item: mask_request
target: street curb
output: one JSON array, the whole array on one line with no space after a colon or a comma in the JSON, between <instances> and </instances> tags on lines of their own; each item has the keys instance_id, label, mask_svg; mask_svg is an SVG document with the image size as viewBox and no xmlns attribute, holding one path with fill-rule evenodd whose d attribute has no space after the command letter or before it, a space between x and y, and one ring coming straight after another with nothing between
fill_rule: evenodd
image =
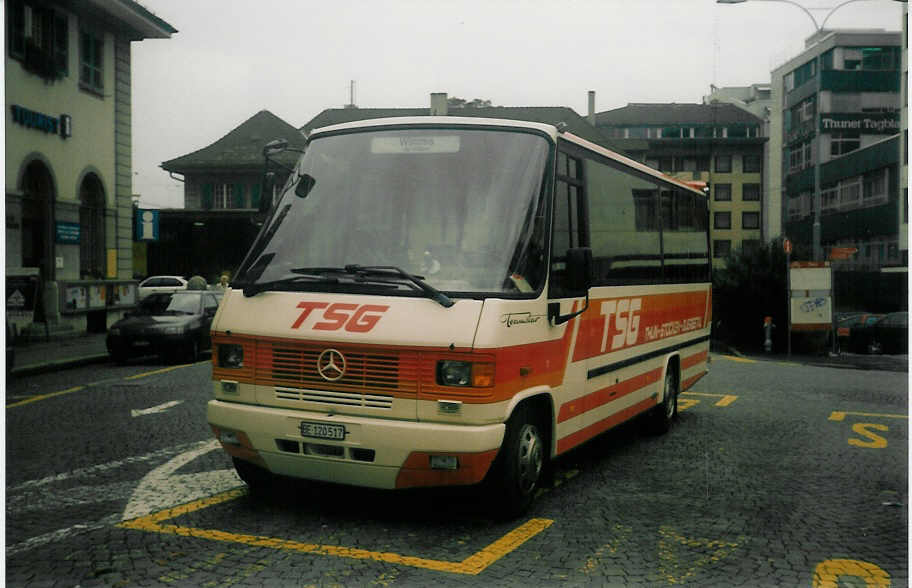
<instances>
[{"instance_id":1,"label":"street curb","mask_svg":"<svg viewBox=\"0 0 912 588\"><path fill-rule=\"evenodd\" d=\"M36 363L15 367L9 372L13 376L26 376L49 372L96 363L100 363L108 361L110 357L108 353L104 353L61 360L56 360Z\"/></svg>"}]
</instances>

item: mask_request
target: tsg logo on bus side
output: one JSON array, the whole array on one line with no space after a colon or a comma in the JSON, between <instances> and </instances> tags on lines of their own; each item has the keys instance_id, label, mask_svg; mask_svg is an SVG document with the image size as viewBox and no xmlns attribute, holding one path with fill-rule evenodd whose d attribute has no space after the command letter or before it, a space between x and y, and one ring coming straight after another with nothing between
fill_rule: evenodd
<instances>
[{"instance_id":1,"label":"tsg logo on bus side","mask_svg":"<svg viewBox=\"0 0 912 588\"><path fill-rule=\"evenodd\" d=\"M321 330L334 331L343 328L347 331L360 333L367 332L374 328L390 306L383 305L336 303L303 301L298 303L297 307L303 309L290 328L296 329L300 328L314 310L324 309L321 315L322 320L313 324L311 328L315 330Z\"/></svg>"},{"instance_id":2,"label":"tsg logo on bus side","mask_svg":"<svg viewBox=\"0 0 912 588\"><path fill-rule=\"evenodd\" d=\"M614 317L614 335L611 340L611 349L615 350L628 345L634 345L638 339L640 318L639 314L642 304L642 298L602 301L601 306L601 314L605 317L601 348L602 353L606 352L607 348L610 326Z\"/></svg>"}]
</instances>

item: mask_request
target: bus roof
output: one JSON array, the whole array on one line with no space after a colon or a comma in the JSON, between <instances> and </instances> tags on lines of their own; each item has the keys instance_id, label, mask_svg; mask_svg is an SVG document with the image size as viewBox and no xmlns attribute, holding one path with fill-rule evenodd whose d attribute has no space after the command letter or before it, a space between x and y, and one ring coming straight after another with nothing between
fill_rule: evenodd
<instances>
[{"instance_id":1,"label":"bus roof","mask_svg":"<svg viewBox=\"0 0 912 588\"><path fill-rule=\"evenodd\" d=\"M315 129L311 132L310 136L331 132L353 129L384 126L414 125L429 126L493 126L534 129L543 133L555 140L558 134L555 126L549 124L519 120L470 117L446 116L415 116L411 117L393 117L363 120L332 125Z\"/></svg>"},{"instance_id":2,"label":"bus roof","mask_svg":"<svg viewBox=\"0 0 912 588\"><path fill-rule=\"evenodd\" d=\"M363 120L337 124L319 128L312 131L309 138L322 134L355 129L389 126L480 126L530 129L541 132L555 141L559 136L583 147L631 168L699 195L706 197L706 193L683 181L672 177L632 159L568 132L560 133L555 125L520 120L449 116L413 116L411 117L393 117Z\"/></svg>"}]
</instances>

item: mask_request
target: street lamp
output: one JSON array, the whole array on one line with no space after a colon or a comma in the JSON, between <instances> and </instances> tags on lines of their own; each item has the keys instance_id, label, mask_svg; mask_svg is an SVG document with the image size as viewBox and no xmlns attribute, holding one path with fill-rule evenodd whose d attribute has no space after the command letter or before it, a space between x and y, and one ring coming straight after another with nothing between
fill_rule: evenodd
<instances>
[{"instance_id":1,"label":"street lamp","mask_svg":"<svg viewBox=\"0 0 912 588\"><path fill-rule=\"evenodd\" d=\"M819 110L821 86L821 60L819 54L815 60L815 92L816 100L815 117L814 164L814 211L813 234L813 256L815 261L822 261L823 256L821 242L821 191L820 178L821 158L819 120L820 114ZM831 8L820 8L829 10L820 24L807 7L791 0L716 0L716 4L741 4L749 1L760 2L776 2L789 4L799 8L812 20L817 34L823 31L827 21L837 10L846 5L851 3L870 0L847 0ZM908 0L893 0L905 3Z\"/></svg>"}]
</instances>

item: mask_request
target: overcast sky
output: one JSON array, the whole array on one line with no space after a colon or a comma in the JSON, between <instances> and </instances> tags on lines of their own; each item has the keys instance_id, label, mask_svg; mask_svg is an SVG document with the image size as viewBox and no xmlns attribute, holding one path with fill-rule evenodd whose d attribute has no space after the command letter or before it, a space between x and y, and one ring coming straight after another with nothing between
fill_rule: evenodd
<instances>
[{"instance_id":1,"label":"overcast sky","mask_svg":"<svg viewBox=\"0 0 912 588\"><path fill-rule=\"evenodd\" d=\"M355 80L355 104L364 108L427 107L430 92L446 92L450 96L487 99L497 106L567 106L585 116L588 90L596 91L596 112L620 107L632 102L699 103L711 86L736 86L770 82L770 70L797 54L816 26L800 8L783 2L756 0L737 5L717 5L714 0L469 1L403 0L192 0L138 0L179 31L170 39L133 42L133 109L134 189L144 207L182 207L182 185L161 169L160 163L210 145L260 110L267 109L293 126L302 126L326 108L338 108L350 102L350 81ZM892 0L859 0L831 12L845 0L796 0L829 28L866 28L901 29L902 4Z\"/></svg>"}]
</instances>

